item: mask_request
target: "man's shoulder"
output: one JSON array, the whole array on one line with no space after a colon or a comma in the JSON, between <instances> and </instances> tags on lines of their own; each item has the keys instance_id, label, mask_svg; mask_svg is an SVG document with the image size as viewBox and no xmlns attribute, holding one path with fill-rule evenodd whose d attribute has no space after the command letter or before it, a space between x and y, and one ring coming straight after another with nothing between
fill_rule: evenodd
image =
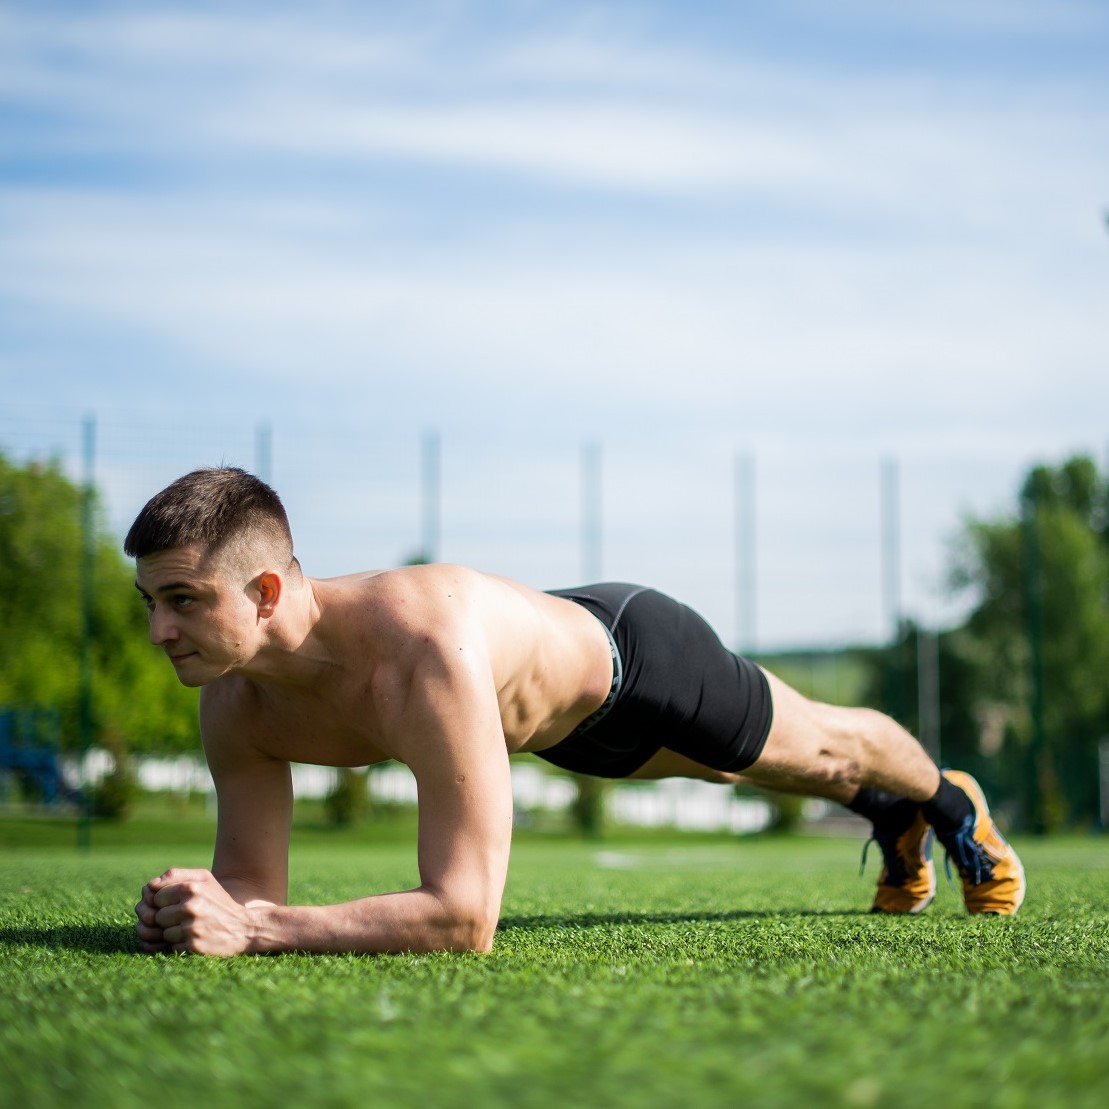
<instances>
[{"instance_id":1,"label":"man's shoulder","mask_svg":"<svg viewBox=\"0 0 1109 1109\"><path fill-rule=\"evenodd\" d=\"M213 738L228 736L242 737L249 734L252 724L258 720L259 700L256 689L252 683L236 675L228 674L207 684L201 689L200 702L201 733L206 745Z\"/></svg>"},{"instance_id":2,"label":"man's shoulder","mask_svg":"<svg viewBox=\"0 0 1109 1109\"><path fill-rule=\"evenodd\" d=\"M340 641L345 658L358 658L364 672L373 672L378 683L408 683L425 662L437 666L447 659L468 666L474 659L487 658L508 670L551 626L553 598L515 581L458 564L435 563L404 567L361 578L334 579L325 584L323 610L330 629L327 634Z\"/></svg>"}]
</instances>

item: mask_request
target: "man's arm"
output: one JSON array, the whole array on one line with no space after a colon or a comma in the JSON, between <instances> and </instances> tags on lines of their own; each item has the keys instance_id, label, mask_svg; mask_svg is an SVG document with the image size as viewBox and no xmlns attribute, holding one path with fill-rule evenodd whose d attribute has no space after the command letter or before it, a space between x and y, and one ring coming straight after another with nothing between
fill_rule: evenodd
<instances>
[{"instance_id":1,"label":"man's arm","mask_svg":"<svg viewBox=\"0 0 1109 1109\"><path fill-rule=\"evenodd\" d=\"M201 703L201 729L206 758L215 783L218 807L216 839L212 871L172 868L146 884L136 910L138 918L137 933L146 950L152 952L171 948L196 949L189 944L217 944L215 934L202 934L196 920L187 944L164 933L165 912L159 920L159 910L190 899L189 915L198 919L218 918L219 945L235 945L234 933L242 926L244 914L235 912L235 905L252 907L262 904L283 904L287 898L288 847L292 813L291 777L288 764L261 754L251 747L240 723L214 705L207 689Z\"/></svg>"},{"instance_id":2,"label":"man's arm","mask_svg":"<svg viewBox=\"0 0 1109 1109\"><path fill-rule=\"evenodd\" d=\"M290 766L286 762L251 751L221 748L210 737L204 744L216 787L218 808L217 829L212 869L213 875L234 900L243 905L258 901L282 904L288 899L288 856L293 800Z\"/></svg>"},{"instance_id":3,"label":"man's arm","mask_svg":"<svg viewBox=\"0 0 1109 1109\"><path fill-rule=\"evenodd\" d=\"M410 676L385 676L396 688L382 690L378 703L399 705L387 729L396 739L396 756L411 768L418 782L420 886L413 890L376 895L333 906L261 906L252 910L251 951L377 952L486 951L492 946L508 867L512 826L512 794L509 764L498 705L488 663L475 648L432 644Z\"/></svg>"},{"instance_id":4,"label":"man's arm","mask_svg":"<svg viewBox=\"0 0 1109 1109\"><path fill-rule=\"evenodd\" d=\"M492 944L507 872L511 837L512 795L508 759L491 670L479 644L444 633L423 647L415 666L382 668L375 683L375 702L395 755L413 769L419 790L419 888L327 906L286 906L273 896L239 904L220 886L222 882L238 893L271 879L259 874L258 859L269 857L250 834L249 820L228 824L216 857L224 868L218 882L205 871L170 872L152 883L157 922L167 948L213 954L258 953L290 950L320 952L421 952L443 950L488 950ZM244 851L237 840L240 834L255 845Z\"/></svg>"}]
</instances>

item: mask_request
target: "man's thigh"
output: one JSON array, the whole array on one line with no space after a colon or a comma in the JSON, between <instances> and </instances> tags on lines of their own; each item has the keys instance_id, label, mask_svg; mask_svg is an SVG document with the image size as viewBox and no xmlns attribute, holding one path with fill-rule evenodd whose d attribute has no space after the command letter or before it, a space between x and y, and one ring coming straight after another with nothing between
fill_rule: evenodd
<instances>
[{"instance_id":1,"label":"man's thigh","mask_svg":"<svg viewBox=\"0 0 1109 1109\"><path fill-rule=\"evenodd\" d=\"M650 780L674 777L681 777L725 784L733 784L742 780L739 774L714 769L666 748L662 748L637 770L627 776L629 779Z\"/></svg>"}]
</instances>

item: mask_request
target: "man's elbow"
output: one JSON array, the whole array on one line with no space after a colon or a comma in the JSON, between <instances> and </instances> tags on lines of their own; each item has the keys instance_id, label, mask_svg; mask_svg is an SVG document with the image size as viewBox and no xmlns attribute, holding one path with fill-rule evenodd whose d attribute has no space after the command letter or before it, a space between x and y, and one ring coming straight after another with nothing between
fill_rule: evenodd
<instances>
[{"instance_id":1,"label":"man's elbow","mask_svg":"<svg viewBox=\"0 0 1109 1109\"><path fill-rule=\"evenodd\" d=\"M447 949L454 952L488 953L492 949L498 921L496 917L490 917L486 914L463 914L455 917L448 928L449 935Z\"/></svg>"},{"instance_id":2,"label":"man's elbow","mask_svg":"<svg viewBox=\"0 0 1109 1109\"><path fill-rule=\"evenodd\" d=\"M470 950L477 953L487 953L492 950L498 922L497 917L492 919L484 921L474 930L471 938L472 944Z\"/></svg>"},{"instance_id":3,"label":"man's elbow","mask_svg":"<svg viewBox=\"0 0 1109 1109\"><path fill-rule=\"evenodd\" d=\"M499 918L499 906L471 905L444 903L443 899L439 898L440 912L435 931L437 935L434 945L437 949L455 952L487 953L492 949Z\"/></svg>"}]
</instances>

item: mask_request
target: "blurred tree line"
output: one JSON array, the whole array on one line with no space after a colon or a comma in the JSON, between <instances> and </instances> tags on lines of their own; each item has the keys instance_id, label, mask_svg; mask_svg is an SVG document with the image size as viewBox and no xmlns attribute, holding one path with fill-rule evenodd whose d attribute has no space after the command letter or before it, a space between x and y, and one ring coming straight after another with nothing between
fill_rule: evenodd
<instances>
[{"instance_id":1,"label":"blurred tree line","mask_svg":"<svg viewBox=\"0 0 1109 1109\"><path fill-rule=\"evenodd\" d=\"M867 702L890 713L920 735L921 643L933 653L939 692L937 707L942 762L974 772L992 795L1009 806L1011 818L1037 830L1093 824L1098 818L1099 744L1109 733L1109 484L1089 457L1074 457L1058 467L1038 466L1027 474L1015 509L995 518L965 520L950 569L951 586L972 598L968 619L931 643L911 621L903 624L896 644L867 652ZM78 745L82 614L82 489L66 477L57 461L16 464L0 455L0 705L48 708L61 713L63 746ZM182 687L160 653L147 643L146 613L133 587L133 572L96 503L92 609L93 743L114 751L155 752L199 751L196 691Z\"/></svg>"},{"instance_id":2,"label":"blurred tree line","mask_svg":"<svg viewBox=\"0 0 1109 1109\"><path fill-rule=\"evenodd\" d=\"M941 761L974 772L992 796L1005 800L1015 821L1035 831L1091 826L1099 820L1099 746L1109 738L1109 484L1090 458L1078 455L1058 467L1036 466L1025 477L1018 504L1010 513L992 519L966 519L951 561L950 582L954 590L969 594L972 606L964 624L939 636L937 646ZM895 645L871 654L869 702L889 712L915 733L921 732L920 705L921 648L932 649L918 627L905 622Z\"/></svg>"},{"instance_id":3,"label":"blurred tree line","mask_svg":"<svg viewBox=\"0 0 1109 1109\"><path fill-rule=\"evenodd\" d=\"M80 743L81 663L83 613L82 572L84 553L82 530L83 489L65 476L57 460L17 465L0 452L0 657L0 706L48 708L60 713L60 745L74 750ZM91 719L93 743L114 753L154 751L199 751L196 691L183 688L162 656L148 644L146 612L134 587L134 568L121 552L119 539L108 531L99 502L93 504L94 540L92 551L92 690Z\"/></svg>"}]
</instances>

